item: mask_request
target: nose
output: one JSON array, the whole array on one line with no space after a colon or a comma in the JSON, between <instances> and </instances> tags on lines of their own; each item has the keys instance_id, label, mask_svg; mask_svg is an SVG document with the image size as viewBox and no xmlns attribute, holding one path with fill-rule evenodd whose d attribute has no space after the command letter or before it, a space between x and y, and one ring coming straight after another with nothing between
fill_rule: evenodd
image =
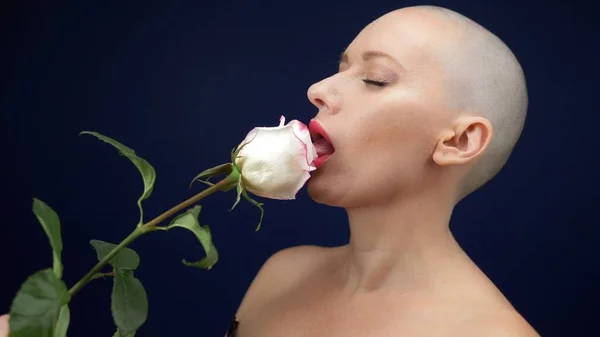
<instances>
[{"instance_id":1,"label":"nose","mask_svg":"<svg viewBox=\"0 0 600 337\"><path fill-rule=\"evenodd\" d=\"M309 87L307 91L307 96L310 102L316 106L319 110L319 112L336 113L340 110L341 98L338 90L334 88L331 78L329 78L313 84Z\"/></svg>"}]
</instances>

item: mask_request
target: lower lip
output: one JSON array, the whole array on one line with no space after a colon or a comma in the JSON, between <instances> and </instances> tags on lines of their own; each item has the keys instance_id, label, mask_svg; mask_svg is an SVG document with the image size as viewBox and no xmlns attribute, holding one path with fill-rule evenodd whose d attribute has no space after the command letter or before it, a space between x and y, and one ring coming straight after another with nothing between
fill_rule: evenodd
<instances>
[{"instance_id":1,"label":"lower lip","mask_svg":"<svg viewBox=\"0 0 600 337\"><path fill-rule=\"evenodd\" d=\"M331 156L329 155L324 155L316 158L312 163L316 168L318 168Z\"/></svg>"}]
</instances>

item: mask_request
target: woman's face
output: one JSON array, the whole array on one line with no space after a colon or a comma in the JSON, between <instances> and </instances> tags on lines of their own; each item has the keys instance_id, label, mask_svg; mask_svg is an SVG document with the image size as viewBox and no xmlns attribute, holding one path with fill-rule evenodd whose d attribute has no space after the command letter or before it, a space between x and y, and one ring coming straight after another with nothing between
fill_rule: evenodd
<instances>
[{"instance_id":1,"label":"woman's face","mask_svg":"<svg viewBox=\"0 0 600 337\"><path fill-rule=\"evenodd\" d=\"M387 14L367 26L350 44L343 55L337 73L314 84L308 90L309 100L319 109L316 117L330 137L335 149L334 153L312 176L308 183L308 192L315 201L333 206L353 207L389 201L397 197L418 193L427 182L427 173L433 167L432 154L442 130L450 125L452 119L445 106L444 75L442 64L434 60L433 55L451 44L451 27L425 14L410 10Z\"/></svg>"}]
</instances>

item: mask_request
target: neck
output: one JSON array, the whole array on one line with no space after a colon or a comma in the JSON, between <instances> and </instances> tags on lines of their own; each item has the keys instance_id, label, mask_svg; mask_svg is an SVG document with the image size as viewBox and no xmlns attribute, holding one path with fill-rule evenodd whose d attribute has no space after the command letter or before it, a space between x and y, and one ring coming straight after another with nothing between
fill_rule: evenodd
<instances>
[{"instance_id":1,"label":"neck","mask_svg":"<svg viewBox=\"0 0 600 337\"><path fill-rule=\"evenodd\" d=\"M385 205L372 205L365 207L347 209L351 235L349 244L344 249L345 255L342 269L344 277L345 290L352 294L380 290L410 290L407 288L422 288L434 280L440 280L440 275L455 262L464 260L464 254L449 230L449 222L454 206L436 195L431 194L405 200L398 201Z\"/></svg>"}]
</instances>

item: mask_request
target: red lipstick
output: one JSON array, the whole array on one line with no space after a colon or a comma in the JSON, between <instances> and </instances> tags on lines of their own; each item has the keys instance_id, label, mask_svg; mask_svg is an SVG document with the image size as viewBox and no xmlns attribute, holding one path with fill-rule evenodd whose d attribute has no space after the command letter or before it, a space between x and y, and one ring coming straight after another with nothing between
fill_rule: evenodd
<instances>
[{"instance_id":1,"label":"red lipstick","mask_svg":"<svg viewBox=\"0 0 600 337\"><path fill-rule=\"evenodd\" d=\"M314 135L317 134L324 138L330 143L333 145L329 136L318 121L313 119L309 123L309 130L313 136Z\"/></svg>"},{"instance_id":2,"label":"red lipstick","mask_svg":"<svg viewBox=\"0 0 600 337\"><path fill-rule=\"evenodd\" d=\"M316 151L317 156L312 163L315 167L319 168L335 151L335 149L327 133L318 121L312 119L309 123L309 131L311 135L312 141Z\"/></svg>"}]
</instances>

